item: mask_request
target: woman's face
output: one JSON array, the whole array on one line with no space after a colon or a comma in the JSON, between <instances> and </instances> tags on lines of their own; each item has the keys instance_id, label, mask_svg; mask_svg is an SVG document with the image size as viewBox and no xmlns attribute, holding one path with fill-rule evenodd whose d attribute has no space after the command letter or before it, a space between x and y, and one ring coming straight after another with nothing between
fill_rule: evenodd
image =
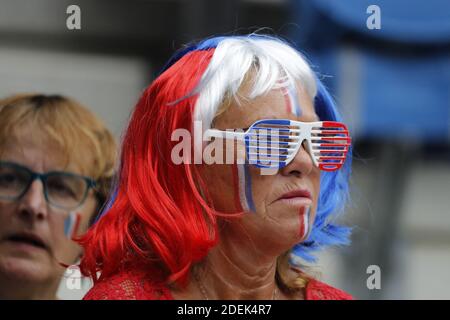
<instances>
[{"instance_id":1,"label":"woman's face","mask_svg":"<svg viewBox=\"0 0 450 320\"><path fill-rule=\"evenodd\" d=\"M286 166L271 175L262 174L261 169L251 165L243 165L236 170L237 165L216 164L202 166L202 171L215 207L220 211L230 213L240 211L239 204L248 208L249 198L253 200L254 212L248 212L238 219L227 223L228 228L221 230L236 230L238 235L244 234L254 242L271 247L275 250L288 249L306 238L315 218L320 187L320 170L314 166L311 158L303 146L293 160ZM232 103L228 109L214 120L214 127L221 130L240 128L247 128L256 121L262 119L288 119L306 122L319 121L313 106L312 99L299 87L297 91L297 98L300 105L301 112L299 117L295 116L287 106L288 100L281 90L273 90L268 94L252 100L241 100L240 105ZM302 197L294 192L307 190L311 197ZM242 90L243 96L247 96L250 89L244 86ZM309 206L309 214L303 210Z\"/></svg>"},{"instance_id":2,"label":"woman's face","mask_svg":"<svg viewBox=\"0 0 450 320\"><path fill-rule=\"evenodd\" d=\"M31 282L58 281L64 270L58 263L73 264L81 253L80 247L64 235L64 224L69 212L52 206L47 203L44 194L42 181L35 179L25 194L19 199L15 201L0 200L0 273L7 276ZM78 170L77 165L73 163L63 166L61 151L57 149L47 142L37 143L33 137L38 129L22 129L19 137L12 138L1 147L0 154L0 161L13 162L26 167L37 173L45 173L51 171L62 171L86 175ZM86 200L76 211L81 216L77 235L79 235L87 229L90 218L96 209L97 201L91 189ZM34 237L45 245L33 245L30 239ZM29 239L20 241L22 236Z\"/></svg>"}]
</instances>

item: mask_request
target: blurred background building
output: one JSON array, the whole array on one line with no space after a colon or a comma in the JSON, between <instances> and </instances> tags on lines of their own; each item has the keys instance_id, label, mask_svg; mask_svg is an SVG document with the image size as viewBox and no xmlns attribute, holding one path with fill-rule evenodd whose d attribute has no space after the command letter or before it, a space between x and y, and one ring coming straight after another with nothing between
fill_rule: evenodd
<instances>
[{"instance_id":1,"label":"blurred background building","mask_svg":"<svg viewBox=\"0 0 450 320\"><path fill-rule=\"evenodd\" d=\"M354 226L351 247L330 250L322 254L317 269L322 275L322 279L347 291L361 299L449 299L450 271L450 3L446 0L372 0L121 0L0 0L0 96L21 92L59 93L74 97L95 111L119 138L130 112L140 93L155 76L172 52L187 42L216 34L237 34L257 31L277 34L287 38L305 53L336 99L352 131L355 144L352 186L352 201L342 222ZM81 10L81 30L67 30L67 6L77 4ZM79 299L90 285L88 281L79 289L68 286L66 279L61 282L60 297L64 299ZM379 266L381 271L381 289L370 290L367 286L367 268L371 265ZM370 5L377 5L380 11L380 29L370 29L366 23L373 13L367 10Z\"/></svg>"}]
</instances>

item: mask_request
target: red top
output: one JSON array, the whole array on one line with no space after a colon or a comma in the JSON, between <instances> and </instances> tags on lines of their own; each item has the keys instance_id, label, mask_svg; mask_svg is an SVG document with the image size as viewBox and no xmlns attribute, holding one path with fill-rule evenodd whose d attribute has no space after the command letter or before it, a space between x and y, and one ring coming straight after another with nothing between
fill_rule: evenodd
<instances>
[{"instance_id":1,"label":"red top","mask_svg":"<svg viewBox=\"0 0 450 320\"><path fill-rule=\"evenodd\" d=\"M103 280L95 284L85 296L83 300L174 300L169 289L163 286L156 286L147 281L141 276L134 275L128 272L122 272L108 279ZM317 280L311 279L308 283L305 289L305 300L353 300L352 296L341 290L330 286Z\"/></svg>"}]
</instances>

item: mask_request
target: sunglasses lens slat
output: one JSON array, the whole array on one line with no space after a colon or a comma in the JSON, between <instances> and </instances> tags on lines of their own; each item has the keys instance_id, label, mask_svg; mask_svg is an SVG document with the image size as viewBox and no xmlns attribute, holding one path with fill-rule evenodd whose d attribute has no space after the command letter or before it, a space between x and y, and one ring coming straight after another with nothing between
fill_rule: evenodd
<instances>
[{"instance_id":1,"label":"sunglasses lens slat","mask_svg":"<svg viewBox=\"0 0 450 320\"><path fill-rule=\"evenodd\" d=\"M345 161L351 143L351 139L347 127L343 124L338 122L324 121L321 127L313 128L312 133L313 134L312 141L312 147L315 158L321 170L328 171L335 171L342 167Z\"/></svg>"},{"instance_id":2,"label":"sunglasses lens slat","mask_svg":"<svg viewBox=\"0 0 450 320\"><path fill-rule=\"evenodd\" d=\"M271 168L278 168L285 165L285 161L292 155L298 142L299 137L297 133L292 133L289 120L281 120L271 119L269 120L259 121L249 128L246 141L247 145L247 155L251 163L255 164L260 167Z\"/></svg>"},{"instance_id":3,"label":"sunglasses lens slat","mask_svg":"<svg viewBox=\"0 0 450 320\"><path fill-rule=\"evenodd\" d=\"M347 147L351 145L350 143L342 143L344 144L340 143L312 143L313 145L317 145L321 147Z\"/></svg>"},{"instance_id":4,"label":"sunglasses lens slat","mask_svg":"<svg viewBox=\"0 0 450 320\"><path fill-rule=\"evenodd\" d=\"M317 123L302 123L289 120L285 120L270 119L256 122L247 130L245 138L249 162L260 167L271 168L279 168L289 163L293 158L300 147L299 144L305 140L309 141L309 152L320 169L326 171L333 171L339 169L345 161L349 149L351 145L351 140L348 129L343 123L331 121L324 121Z\"/></svg>"},{"instance_id":5,"label":"sunglasses lens slat","mask_svg":"<svg viewBox=\"0 0 450 320\"><path fill-rule=\"evenodd\" d=\"M312 130L313 135L315 133L316 133L324 135L328 135L343 134L348 134L348 131L344 130Z\"/></svg>"}]
</instances>

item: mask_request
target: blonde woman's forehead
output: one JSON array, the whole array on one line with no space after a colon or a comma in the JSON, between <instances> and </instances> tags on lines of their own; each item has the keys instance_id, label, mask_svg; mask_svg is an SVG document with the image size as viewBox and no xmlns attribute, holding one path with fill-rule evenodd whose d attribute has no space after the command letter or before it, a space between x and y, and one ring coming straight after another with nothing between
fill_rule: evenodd
<instances>
[{"instance_id":1,"label":"blonde woman's forehead","mask_svg":"<svg viewBox=\"0 0 450 320\"><path fill-rule=\"evenodd\" d=\"M0 101L0 147L14 138L20 140L25 144L40 146L42 150L47 149L47 154L43 155L53 167L61 168L96 179L111 177L114 172L116 157L116 143L112 134L96 115L76 101L64 97L35 95L24 94ZM35 101L41 99L41 104Z\"/></svg>"},{"instance_id":2,"label":"blonde woman's forehead","mask_svg":"<svg viewBox=\"0 0 450 320\"><path fill-rule=\"evenodd\" d=\"M71 155L69 151L69 146L64 148L46 135L43 131L38 128L27 127L23 127L18 130L17 129L8 136L2 138L2 142L0 146L0 160L18 163L38 172L59 171L66 171L79 174L88 175L87 170L83 168L80 161Z\"/></svg>"}]
</instances>

